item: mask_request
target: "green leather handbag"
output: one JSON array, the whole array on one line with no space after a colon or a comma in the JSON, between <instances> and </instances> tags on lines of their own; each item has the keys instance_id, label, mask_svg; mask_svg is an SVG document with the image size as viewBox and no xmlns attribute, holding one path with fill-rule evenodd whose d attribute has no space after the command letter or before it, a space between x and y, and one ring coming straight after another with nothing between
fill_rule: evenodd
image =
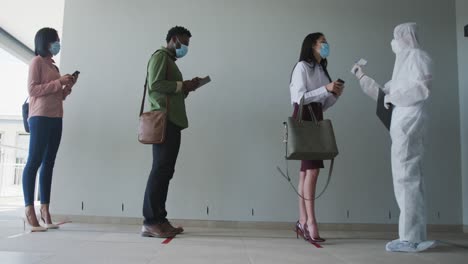
<instances>
[{"instance_id":1,"label":"green leather handbag","mask_svg":"<svg viewBox=\"0 0 468 264\"><path fill-rule=\"evenodd\" d=\"M288 160L332 160L339 154L338 149L332 124L330 120L324 120L318 121L309 104L309 111L313 121L302 120L303 100L301 100L298 113L297 118L289 117L286 124L287 130L286 138L287 150L287 154L286 156Z\"/></svg>"},{"instance_id":2,"label":"green leather handbag","mask_svg":"<svg viewBox=\"0 0 468 264\"><path fill-rule=\"evenodd\" d=\"M282 175L290 184L298 196L305 200L316 200L324 194L331 180L331 177L334 165L334 158L339 154L332 124L330 120L324 120L318 121L310 105L309 105L308 109L313 120L312 121L302 120L304 99L302 99L300 103L297 118L289 117L286 123L284 121L285 129L285 140L284 138L286 157L286 172L283 172L280 167L276 167ZM304 197L300 194L292 183L289 175L288 160L331 160L331 163L327 180L323 190L315 197L309 199Z\"/></svg>"}]
</instances>

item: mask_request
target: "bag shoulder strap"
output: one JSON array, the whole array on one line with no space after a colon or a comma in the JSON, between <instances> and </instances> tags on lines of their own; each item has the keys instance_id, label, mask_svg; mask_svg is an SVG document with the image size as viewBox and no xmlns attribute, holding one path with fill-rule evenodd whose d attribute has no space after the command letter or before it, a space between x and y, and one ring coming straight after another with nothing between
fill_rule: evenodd
<instances>
[{"instance_id":1,"label":"bag shoulder strap","mask_svg":"<svg viewBox=\"0 0 468 264\"><path fill-rule=\"evenodd\" d=\"M332 174L334 166L334 159L331 160L331 163L328 176L325 185L320 193L315 197L313 197L309 199L300 194L294 185L292 184L291 179L289 175L288 162L287 158L286 161L286 172L285 174L279 166L277 166L277 169L284 178L289 182L291 186L298 196L305 200L309 200L308 201L312 200L316 200L318 199L324 194L328 187L331 181Z\"/></svg>"},{"instance_id":2,"label":"bag shoulder strap","mask_svg":"<svg viewBox=\"0 0 468 264\"><path fill-rule=\"evenodd\" d=\"M297 118L296 120L300 122L303 121L303 106L304 108L305 94L301 99L298 110ZM315 123L318 123L318 120L313 110L311 105L309 103L307 106L310 113L310 115L312 119Z\"/></svg>"},{"instance_id":3,"label":"bag shoulder strap","mask_svg":"<svg viewBox=\"0 0 468 264\"><path fill-rule=\"evenodd\" d=\"M316 197L312 197L311 199L308 199L302 196L298 191L294 185L292 184L291 179L289 175L289 163L287 158L288 140L288 133L287 124L286 122L284 123L285 127L286 134L283 142L285 143L285 155L286 169L286 173L283 172L281 168L277 165L277 169L279 172L289 183L298 196L305 200L316 200L318 199L324 194L328 187L331 180L331 178L334 166L334 159L331 160L331 163L327 180L325 185L323 189Z\"/></svg>"},{"instance_id":4,"label":"bag shoulder strap","mask_svg":"<svg viewBox=\"0 0 468 264\"><path fill-rule=\"evenodd\" d=\"M144 109L144 105L146 96L148 81L149 62L149 60L147 66L147 71L145 80L143 97L142 99L140 111L140 117L143 113ZM167 94L166 96L166 110L168 113L169 109L169 99ZM169 71L169 65L167 62L166 67L166 79L168 79ZM162 51L160 50L156 50L152 55L152 56L158 52Z\"/></svg>"}]
</instances>

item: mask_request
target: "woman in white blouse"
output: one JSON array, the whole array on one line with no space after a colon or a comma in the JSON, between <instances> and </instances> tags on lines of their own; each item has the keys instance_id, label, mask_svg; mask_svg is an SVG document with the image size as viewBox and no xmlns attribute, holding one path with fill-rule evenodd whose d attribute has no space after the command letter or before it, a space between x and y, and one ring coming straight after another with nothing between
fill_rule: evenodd
<instances>
[{"instance_id":1,"label":"woman in white blouse","mask_svg":"<svg viewBox=\"0 0 468 264\"><path fill-rule=\"evenodd\" d=\"M333 82L327 70L327 58L329 54L329 46L323 33L313 33L306 36L303 42L299 60L293 71L290 84L291 102L294 107L293 117L297 117L300 102L303 98L304 102L303 115L303 120L312 120L309 110L309 104L315 116L319 120L323 120L323 112L335 104L337 100L341 95L344 87L343 83L338 81ZM299 199L299 209L300 215L299 220L296 225L296 232L310 242L324 242L325 240L320 237L315 214L315 204L314 200L317 180L320 169L324 167L323 161L319 160L305 160L301 162L300 178L298 188L300 196Z\"/></svg>"}]
</instances>

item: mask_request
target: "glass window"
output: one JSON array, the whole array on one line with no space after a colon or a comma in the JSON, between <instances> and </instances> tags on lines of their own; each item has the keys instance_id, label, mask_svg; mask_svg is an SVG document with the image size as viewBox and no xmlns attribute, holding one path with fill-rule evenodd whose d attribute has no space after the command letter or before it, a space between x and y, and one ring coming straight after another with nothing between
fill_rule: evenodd
<instances>
[{"instance_id":1,"label":"glass window","mask_svg":"<svg viewBox=\"0 0 468 264\"><path fill-rule=\"evenodd\" d=\"M22 183L22 177L24 168L26 164L28 154L29 138L29 134L18 134L17 137L16 149L16 153L15 172L13 178L13 184L16 185L21 185Z\"/></svg>"},{"instance_id":2,"label":"glass window","mask_svg":"<svg viewBox=\"0 0 468 264\"><path fill-rule=\"evenodd\" d=\"M21 111L22 105L27 97L27 87L28 65L5 50L0 47L0 129L1 133L0 142L0 197L18 197L22 195L22 174L26 161L28 149L29 135L24 133L24 129L21 116Z\"/></svg>"},{"instance_id":3,"label":"glass window","mask_svg":"<svg viewBox=\"0 0 468 264\"><path fill-rule=\"evenodd\" d=\"M21 116L21 106L28 95L27 90L28 65L0 47L0 116ZM3 130L0 126L0 131L4 131Z\"/></svg>"}]
</instances>

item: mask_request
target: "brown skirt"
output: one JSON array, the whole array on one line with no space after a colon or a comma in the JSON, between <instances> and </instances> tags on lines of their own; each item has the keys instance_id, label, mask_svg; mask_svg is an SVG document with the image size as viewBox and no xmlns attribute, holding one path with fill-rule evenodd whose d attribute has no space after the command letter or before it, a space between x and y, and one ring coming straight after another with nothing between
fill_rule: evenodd
<instances>
[{"instance_id":1,"label":"brown skirt","mask_svg":"<svg viewBox=\"0 0 468 264\"><path fill-rule=\"evenodd\" d=\"M324 168L324 165L323 160L302 160L301 163L301 167L300 171L304 171L314 169ZM323 120L323 112L321 103L311 103L312 109L317 120ZM308 105L304 105L303 108L303 112L302 119L305 120L311 121L312 119L311 114L310 114ZM296 118L298 114L299 106L299 105L295 103L294 106L294 111L292 117Z\"/></svg>"}]
</instances>

